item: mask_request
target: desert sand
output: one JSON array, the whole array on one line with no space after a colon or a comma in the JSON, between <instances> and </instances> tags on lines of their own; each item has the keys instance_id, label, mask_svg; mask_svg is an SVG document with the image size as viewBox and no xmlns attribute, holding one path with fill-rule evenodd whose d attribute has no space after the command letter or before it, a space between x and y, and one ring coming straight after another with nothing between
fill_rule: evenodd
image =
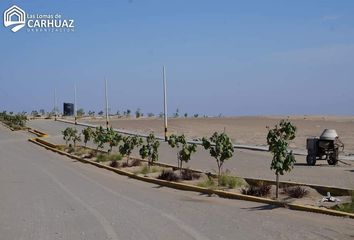
<instances>
[{"instance_id":1,"label":"desert sand","mask_svg":"<svg viewBox=\"0 0 354 240\"><path fill-rule=\"evenodd\" d=\"M354 116L263 116L246 116L242 117L226 117L218 118L214 117L202 118L169 118L168 123L168 130L169 134L175 133L180 134L185 134L189 138L194 139L206 136L210 136L216 131L220 132L225 130L232 140L234 144L238 144L266 146L267 126L272 127L282 119L288 118L297 128L297 132L296 139L290 144L291 148L305 150L306 148L306 138L311 137L320 136L324 129L335 129L343 143L345 144L344 154L348 155L354 153ZM109 123L115 128L135 131L141 133L147 133L154 132L156 135L163 136L164 126L163 119L153 118L142 118L138 119L130 118L119 118L112 116ZM105 124L105 120L97 118L95 119L84 119L80 120L93 124Z\"/></svg>"}]
</instances>

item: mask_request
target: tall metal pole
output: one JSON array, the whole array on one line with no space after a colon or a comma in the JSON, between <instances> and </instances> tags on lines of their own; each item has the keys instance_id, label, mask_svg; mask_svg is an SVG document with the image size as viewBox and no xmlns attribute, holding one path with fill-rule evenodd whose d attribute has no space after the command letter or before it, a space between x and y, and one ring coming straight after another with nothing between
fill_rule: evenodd
<instances>
[{"instance_id":1,"label":"tall metal pole","mask_svg":"<svg viewBox=\"0 0 354 240\"><path fill-rule=\"evenodd\" d=\"M106 127L108 130L109 126L109 113L108 100L108 96L107 85L107 81L105 78L105 96L106 112Z\"/></svg>"},{"instance_id":2,"label":"tall metal pole","mask_svg":"<svg viewBox=\"0 0 354 240\"><path fill-rule=\"evenodd\" d=\"M57 107L56 93L56 87L54 90L54 110L55 122L57 119L57 108L56 105Z\"/></svg>"},{"instance_id":3,"label":"tall metal pole","mask_svg":"<svg viewBox=\"0 0 354 240\"><path fill-rule=\"evenodd\" d=\"M166 77L165 66L163 66L163 81L164 97L164 129L165 141L169 140L168 139L167 134L167 88Z\"/></svg>"},{"instance_id":4,"label":"tall metal pole","mask_svg":"<svg viewBox=\"0 0 354 240\"><path fill-rule=\"evenodd\" d=\"M74 89L74 112L75 124L77 124L77 91L76 84L75 82Z\"/></svg>"}]
</instances>

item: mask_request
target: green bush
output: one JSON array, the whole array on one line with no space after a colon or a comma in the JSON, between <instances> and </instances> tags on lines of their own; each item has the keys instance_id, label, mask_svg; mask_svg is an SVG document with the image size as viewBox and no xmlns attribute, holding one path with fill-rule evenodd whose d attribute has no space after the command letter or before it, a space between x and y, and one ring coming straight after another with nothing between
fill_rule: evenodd
<instances>
[{"instance_id":1,"label":"green bush","mask_svg":"<svg viewBox=\"0 0 354 240\"><path fill-rule=\"evenodd\" d=\"M243 186L245 183L246 182L242 179L234 176L232 176L227 173L223 173L220 177L220 186L226 187L230 189Z\"/></svg>"},{"instance_id":2,"label":"green bush","mask_svg":"<svg viewBox=\"0 0 354 240\"><path fill-rule=\"evenodd\" d=\"M216 188L216 183L213 178L209 177L208 178L204 180L204 181L197 184L197 186L205 188L214 189Z\"/></svg>"}]
</instances>

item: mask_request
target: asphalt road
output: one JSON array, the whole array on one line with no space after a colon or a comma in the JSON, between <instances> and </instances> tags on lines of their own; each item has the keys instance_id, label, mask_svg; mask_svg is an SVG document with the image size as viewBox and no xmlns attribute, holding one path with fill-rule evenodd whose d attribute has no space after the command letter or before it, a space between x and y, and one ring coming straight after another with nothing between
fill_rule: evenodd
<instances>
[{"instance_id":1,"label":"asphalt road","mask_svg":"<svg viewBox=\"0 0 354 240\"><path fill-rule=\"evenodd\" d=\"M0 125L0 240L7 240L44 240L65 239L69 240L134 239L279 239L352 239L354 235L354 221L350 219L289 210L251 202L224 199L206 196L191 192L179 191L133 180L93 166L74 161L68 158L46 150L27 141L28 134L19 132L11 132Z\"/></svg>"},{"instance_id":2,"label":"asphalt road","mask_svg":"<svg viewBox=\"0 0 354 240\"><path fill-rule=\"evenodd\" d=\"M281 180L294 181L298 182L340 187L354 189L354 161L347 161L341 162L336 166L329 166L326 161L318 161L316 166L307 166L306 161L304 156L296 156L297 162L293 170L280 178ZM225 162L223 169L228 169L234 174L238 176L267 179L275 180L274 172L270 169L270 165L272 156L269 152L264 152L236 149L233 158ZM84 127L66 123L50 120L36 120L28 122L28 126L44 131L50 135L49 141L59 144L65 144L62 138L61 131L68 127L76 127L80 132ZM197 153L193 155L191 160L186 166L207 171L215 171L217 168L215 160L208 155L210 154L201 147L198 147ZM160 146L160 157L159 161L177 165L176 150L171 148L163 141ZM137 150L133 155L139 156ZM90 146L95 146L91 142Z\"/></svg>"}]
</instances>

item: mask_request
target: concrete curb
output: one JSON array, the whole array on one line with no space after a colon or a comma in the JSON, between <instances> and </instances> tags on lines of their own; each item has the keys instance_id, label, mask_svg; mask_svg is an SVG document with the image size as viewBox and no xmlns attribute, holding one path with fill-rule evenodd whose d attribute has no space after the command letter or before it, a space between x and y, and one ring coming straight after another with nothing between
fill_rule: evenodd
<instances>
[{"instance_id":1,"label":"concrete curb","mask_svg":"<svg viewBox=\"0 0 354 240\"><path fill-rule=\"evenodd\" d=\"M29 128L28 131L29 132L39 137L43 138L47 138L49 135L45 133L38 130L33 129Z\"/></svg>"},{"instance_id":2,"label":"concrete curb","mask_svg":"<svg viewBox=\"0 0 354 240\"><path fill-rule=\"evenodd\" d=\"M47 142L43 140L37 138L33 138L28 140L29 141L41 146L52 151L69 157L84 163L88 163L104 169L109 170L121 175L127 176L130 178L171 188L188 191L192 191L210 195L214 194L220 197L234 199L250 201L274 205L280 207L286 207L293 210L312 212L336 216L347 217L354 219L354 214L348 213L322 208L281 202L274 200L258 197L229 192L218 190L214 190L191 185L185 184L183 183L171 182L163 180L136 175L132 173L98 163L75 156L63 151L56 149L56 145Z\"/></svg>"}]
</instances>

